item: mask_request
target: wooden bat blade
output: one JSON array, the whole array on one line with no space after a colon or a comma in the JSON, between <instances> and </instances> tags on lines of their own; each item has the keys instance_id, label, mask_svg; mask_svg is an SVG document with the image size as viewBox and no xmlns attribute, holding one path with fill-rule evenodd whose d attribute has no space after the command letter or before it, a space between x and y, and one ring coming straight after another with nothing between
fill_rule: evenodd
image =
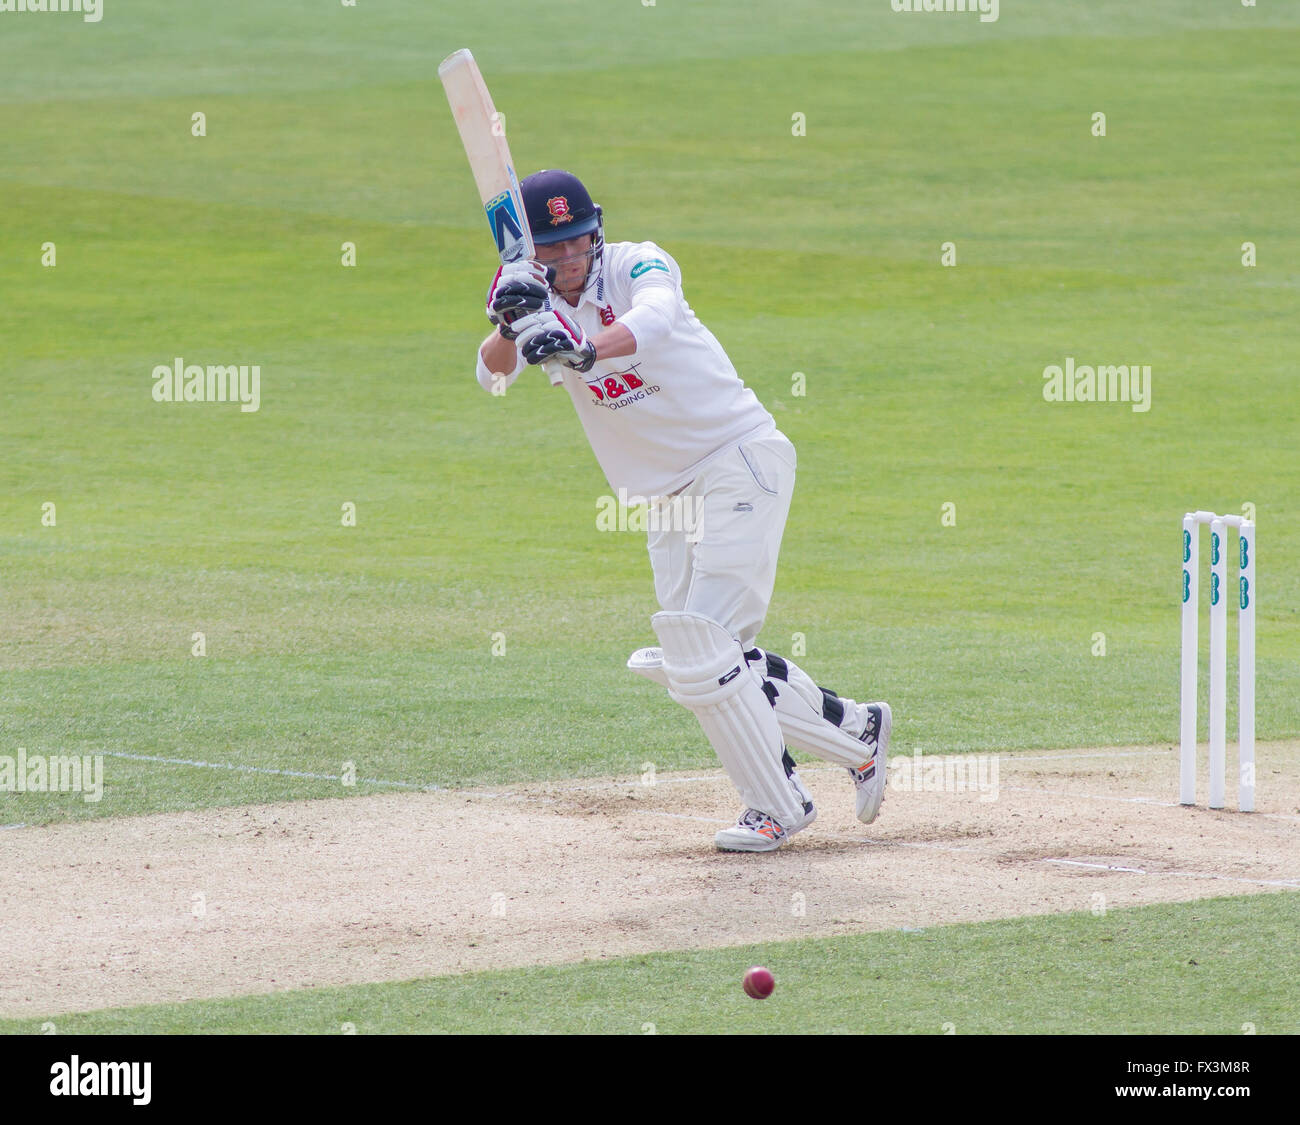
<instances>
[{"instance_id":1,"label":"wooden bat blade","mask_svg":"<svg viewBox=\"0 0 1300 1125\"><path fill-rule=\"evenodd\" d=\"M519 186L505 133L489 92L471 52L463 49L449 56L439 67L439 72L476 184L500 258L503 263L532 258L535 252Z\"/></svg>"},{"instance_id":2,"label":"wooden bat blade","mask_svg":"<svg viewBox=\"0 0 1300 1125\"><path fill-rule=\"evenodd\" d=\"M476 61L467 48L455 52L440 64L438 71L470 165L500 259L503 264L534 258L536 253L519 184L502 123ZM563 374L558 363L548 362L542 365L552 385L562 384Z\"/></svg>"}]
</instances>

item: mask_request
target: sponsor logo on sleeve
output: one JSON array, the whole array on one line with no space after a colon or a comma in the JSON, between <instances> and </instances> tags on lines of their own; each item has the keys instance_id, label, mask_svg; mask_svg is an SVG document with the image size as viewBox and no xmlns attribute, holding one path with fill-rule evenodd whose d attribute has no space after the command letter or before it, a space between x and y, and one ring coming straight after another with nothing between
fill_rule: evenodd
<instances>
[{"instance_id":1,"label":"sponsor logo on sleeve","mask_svg":"<svg viewBox=\"0 0 1300 1125\"><path fill-rule=\"evenodd\" d=\"M661 270L664 272L671 272L667 264L662 259L649 259L636 264L631 271L631 277L635 279L653 270Z\"/></svg>"}]
</instances>

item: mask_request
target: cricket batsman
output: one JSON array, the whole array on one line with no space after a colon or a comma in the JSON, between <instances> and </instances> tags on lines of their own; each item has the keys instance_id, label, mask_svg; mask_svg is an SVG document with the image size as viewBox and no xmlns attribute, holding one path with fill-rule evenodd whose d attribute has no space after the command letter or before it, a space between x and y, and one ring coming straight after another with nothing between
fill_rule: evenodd
<instances>
[{"instance_id":1,"label":"cricket batsman","mask_svg":"<svg viewBox=\"0 0 1300 1125\"><path fill-rule=\"evenodd\" d=\"M633 653L628 668L666 687L671 698L694 713L745 807L734 825L716 833L715 844L722 851L773 851L813 822L817 813L786 746L843 766L854 780L857 818L871 824L883 799L892 714L886 702L858 703L820 687L790 660L756 646L775 582L777 560L795 479L797 453L684 298L680 268L654 242L605 244L601 209L575 175L547 169L526 178L520 186L538 257L501 267L490 286L486 312L495 329L479 348L476 378L485 389L510 385L529 364L556 363L594 453L612 489L648 499L648 548L660 610L650 621L660 645Z\"/></svg>"}]
</instances>

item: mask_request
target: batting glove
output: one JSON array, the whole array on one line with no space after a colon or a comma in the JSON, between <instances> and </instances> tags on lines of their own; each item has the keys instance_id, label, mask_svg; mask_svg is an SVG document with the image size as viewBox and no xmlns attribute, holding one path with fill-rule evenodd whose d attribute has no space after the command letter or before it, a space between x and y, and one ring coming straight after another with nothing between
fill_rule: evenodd
<instances>
[{"instance_id":1,"label":"batting glove","mask_svg":"<svg viewBox=\"0 0 1300 1125\"><path fill-rule=\"evenodd\" d=\"M549 290L555 275L553 267L545 267L534 261L522 261L504 265L498 270L488 291L486 311L489 320L506 340L516 340L518 333L512 326L513 322L531 314L549 308Z\"/></svg>"},{"instance_id":2,"label":"batting glove","mask_svg":"<svg viewBox=\"0 0 1300 1125\"><path fill-rule=\"evenodd\" d=\"M519 346L527 362L536 365L551 359L557 359L580 373L588 372L596 361L596 348L578 325L553 310L533 314L515 324L519 338Z\"/></svg>"}]
</instances>

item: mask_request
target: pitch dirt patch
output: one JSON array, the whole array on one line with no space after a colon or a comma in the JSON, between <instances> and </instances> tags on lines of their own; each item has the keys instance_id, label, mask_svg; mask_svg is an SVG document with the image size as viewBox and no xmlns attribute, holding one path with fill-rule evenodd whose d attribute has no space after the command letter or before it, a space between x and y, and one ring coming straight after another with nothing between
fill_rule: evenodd
<instances>
[{"instance_id":1,"label":"pitch dirt patch","mask_svg":"<svg viewBox=\"0 0 1300 1125\"><path fill-rule=\"evenodd\" d=\"M582 960L637 953L1092 909L1101 893L1108 907L1300 888L1300 742L1259 746L1258 812L1249 815L1175 806L1177 751L1169 747L1001 754L998 795L905 790L893 785L877 823L863 827L854 819L851 781L839 769L804 769L820 813L816 822L776 854L724 855L712 850L712 832L735 816L735 797L722 774L660 776L652 787L633 781L589 781L521 788L373 796L201 811L6 831L0 919L11 962L0 984L0 1016L25 1017L139 1004Z\"/></svg>"}]
</instances>

